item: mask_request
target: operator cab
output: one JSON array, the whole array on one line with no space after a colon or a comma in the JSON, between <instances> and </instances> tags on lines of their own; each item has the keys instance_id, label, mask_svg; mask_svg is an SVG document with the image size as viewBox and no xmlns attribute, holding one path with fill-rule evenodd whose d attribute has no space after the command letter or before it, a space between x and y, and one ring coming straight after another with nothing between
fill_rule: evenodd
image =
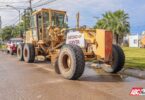
<instances>
[{"instance_id":1,"label":"operator cab","mask_svg":"<svg viewBox=\"0 0 145 100\"><path fill-rule=\"evenodd\" d=\"M65 19L64 21L66 14L66 13L67 12L63 11L48 9L42 9L40 10L39 10L33 13L31 19L31 25L32 33L34 40L38 41L39 40L47 40L44 38L47 38L49 33L48 34L48 29L51 27L55 27L56 29L56 27L61 29L63 28L65 24Z\"/></svg>"}]
</instances>

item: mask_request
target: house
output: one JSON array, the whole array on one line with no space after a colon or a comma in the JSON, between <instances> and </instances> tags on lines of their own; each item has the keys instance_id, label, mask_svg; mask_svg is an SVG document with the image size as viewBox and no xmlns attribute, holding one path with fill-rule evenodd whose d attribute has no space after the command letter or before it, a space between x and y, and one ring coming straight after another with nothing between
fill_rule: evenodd
<instances>
[{"instance_id":1,"label":"house","mask_svg":"<svg viewBox=\"0 0 145 100\"><path fill-rule=\"evenodd\" d=\"M128 40L129 44L129 47L140 47L140 37L137 33L137 35L130 35L128 36L129 42Z\"/></svg>"}]
</instances>

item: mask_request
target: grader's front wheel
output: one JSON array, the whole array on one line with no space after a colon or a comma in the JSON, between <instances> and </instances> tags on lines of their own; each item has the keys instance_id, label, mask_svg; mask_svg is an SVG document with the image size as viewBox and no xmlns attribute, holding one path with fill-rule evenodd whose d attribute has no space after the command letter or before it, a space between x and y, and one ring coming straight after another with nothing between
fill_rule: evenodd
<instances>
[{"instance_id":1,"label":"grader's front wheel","mask_svg":"<svg viewBox=\"0 0 145 100\"><path fill-rule=\"evenodd\" d=\"M17 48L17 57L19 61L24 61L23 54L23 50L24 44L22 43L23 44L19 44Z\"/></svg>"},{"instance_id":2,"label":"grader's front wheel","mask_svg":"<svg viewBox=\"0 0 145 100\"><path fill-rule=\"evenodd\" d=\"M60 71L59 67L58 66L58 59L56 59L56 61L51 65L54 67L55 71L57 74L61 74Z\"/></svg>"},{"instance_id":3,"label":"grader's front wheel","mask_svg":"<svg viewBox=\"0 0 145 100\"><path fill-rule=\"evenodd\" d=\"M33 63L35 59L35 49L33 45L31 44L25 44L23 49L23 53L24 61L28 63Z\"/></svg>"},{"instance_id":4,"label":"grader's front wheel","mask_svg":"<svg viewBox=\"0 0 145 100\"><path fill-rule=\"evenodd\" d=\"M117 45L113 45L112 56L112 60L108 65L108 66L102 68L107 72L114 73L120 72L119 71L123 68L125 61L125 56L123 51L121 47Z\"/></svg>"},{"instance_id":5,"label":"grader's front wheel","mask_svg":"<svg viewBox=\"0 0 145 100\"><path fill-rule=\"evenodd\" d=\"M82 50L79 46L75 45L66 45L64 46L63 46L59 55L58 61L58 65L60 72L64 78L71 80L75 80L77 79L83 74L85 66L85 60L84 55Z\"/></svg>"}]
</instances>

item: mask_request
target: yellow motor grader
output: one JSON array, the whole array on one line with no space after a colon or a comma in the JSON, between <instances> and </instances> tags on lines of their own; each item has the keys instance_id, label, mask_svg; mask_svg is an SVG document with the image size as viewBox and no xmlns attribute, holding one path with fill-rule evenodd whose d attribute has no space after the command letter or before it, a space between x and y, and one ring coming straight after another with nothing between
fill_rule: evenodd
<instances>
[{"instance_id":1,"label":"yellow motor grader","mask_svg":"<svg viewBox=\"0 0 145 100\"><path fill-rule=\"evenodd\" d=\"M49 9L42 9L37 11L36 11L32 14L31 21L31 25L30 29L26 33L26 35L25 42L19 45L17 49L17 56L20 61L24 61L28 63L32 63L35 61L35 57L40 55L49 58L51 62L55 69L56 73L60 74L65 78L71 80L75 80L77 79L83 74L85 66L85 61L95 61L99 64L102 64L108 68L110 69L108 70L104 70L111 73L116 73L122 69L124 65L125 58L123 50L118 46L112 44L112 32L110 31L105 30L101 29L88 29L84 27L79 28L79 24L78 27L74 29L70 29L66 28L65 27L66 12L64 11Z\"/></svg>"}]
</instances>

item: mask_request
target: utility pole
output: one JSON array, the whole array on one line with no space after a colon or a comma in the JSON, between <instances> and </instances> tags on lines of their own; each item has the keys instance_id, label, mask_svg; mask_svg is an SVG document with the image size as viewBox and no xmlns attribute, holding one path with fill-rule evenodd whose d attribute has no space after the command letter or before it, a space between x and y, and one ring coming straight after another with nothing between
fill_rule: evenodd
<instances>
[{"instance_id":1,"label":"utility pole","mask_svg":"<svg viewBox=\"0 0 145 100\"><path fill-rule=\"evenodd\" d=\"M26 34L26 8L24 11L24 34Z\"/></svg>"},{"instance_id":2,"label":"utility pole","mask_svg":"<svg viewBox=\"0 0 145 100\"><path fill-rule=\"evenodd\" d=\"M32 5L32 0L29 0L29 9L28 7L29 13L29 20L31 20L32 10L33 12ZM31 26L30 22L29 25Z\"/></svg>"},{"instance_id":3,"label":"utility pole","mask_svg":"<svg viewBox=\"0 0 145 100\"><path fill-rule=\"evenodd\" d=\"M80 13L78 12L76 16L77 22L77 26L76 26L78 30L80 26Z\"/></svg>"},{"instance_id":4,"label":"utility pole","mask_svg":"<svg viewBox=\"0 0 145 100\"><path fill-rule=\"evenodd\" d=\"M32 15L32 0L29 0L29 6L30 12Z\"/></svg>"},{"instance_id":5,"label":"utility pole","mask_svg":"<svg viewBox=\"0 0 145 100\"><path fill-rule=\"evenodd\" d=\"M6 5L6 6L11 8L15 10L19 13L19 26L18 26L20 37L22 36L20 27L21 17L21 11L17 8L13 6L9 5Z\"/></svg>"}]
</instances>

